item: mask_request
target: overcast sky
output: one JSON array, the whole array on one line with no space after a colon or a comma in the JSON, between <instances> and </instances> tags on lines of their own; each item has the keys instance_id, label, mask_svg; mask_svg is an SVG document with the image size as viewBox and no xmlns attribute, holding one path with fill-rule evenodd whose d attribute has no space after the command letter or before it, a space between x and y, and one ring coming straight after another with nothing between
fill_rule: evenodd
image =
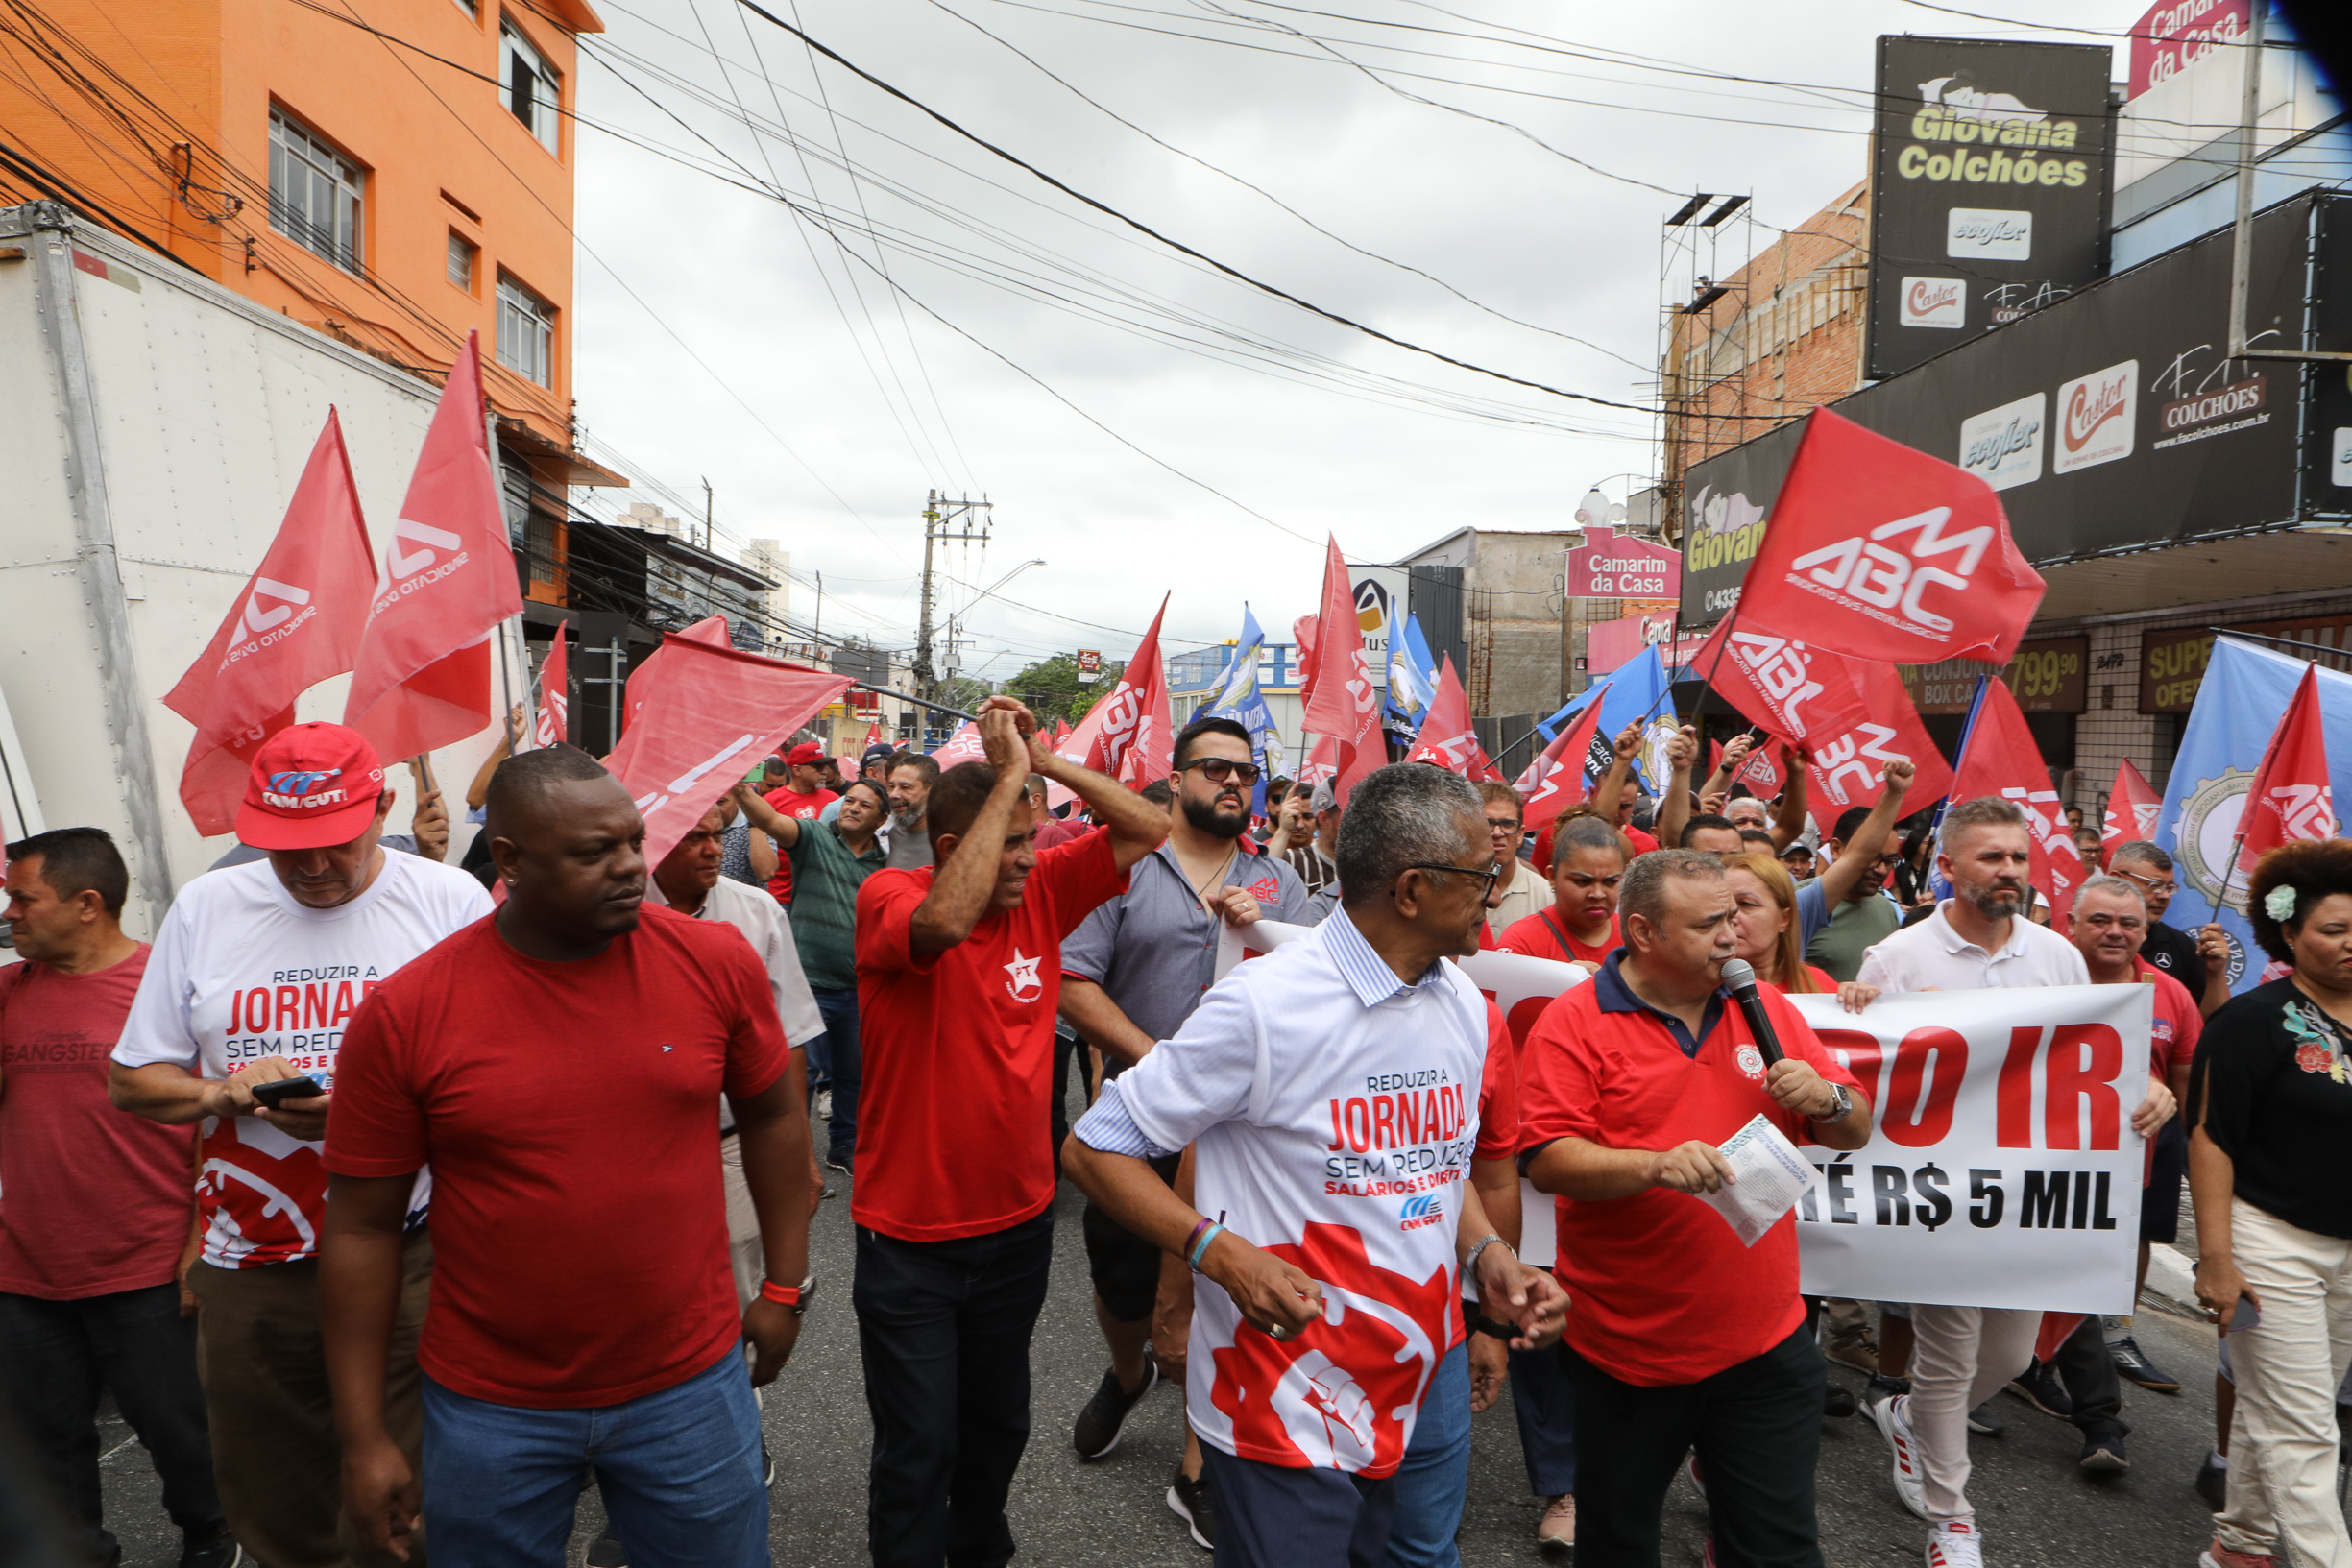
<instances>
[{"instance_id":1,"label":"overcast sky","mask_svg":"<svg viewBox=\"0 0 2352 1568\"><path fill-rule=\"evenodd\" d=\"M1460 527L1559 528L1596 483L1616 500L1656 467L1654 419L1460 371L1278 302L1079 204L726 0L595 0L609 29L581 65L579 111L744 184L781 188L810 215L589 128L579 137L575 374L580 419L630 472L699 504L703 477L715 489L718 546L776 537L803 580L824 573L823 630L912 644L926 491L991 497L994 541L945 554L944 614L1031 557L1046 564L973 613L967 672L999 679L1055 650L1128 650L1167 591L1169 650L1235 635L1246 597L1273 639L1313 608L1327 531L1354 561L1391 561ZM1638 5L1477 0L1307 0L1320 11L1222 0L763 0L846 60L1077 190L1229 267L1388 334L1495 372L1646 409L1655 393L1661 225L1681 192L1754 193L1756 226L1725 225L1720 275L1862 178L1874 41L1881 32L2099 41L1972 20L1897 0L1650 0ZM1984 0L1964 8L2093 29L2127 29L2139 0ZM794 584L793 618L814 619L815 593Z\"/></svg>"}]
</instances>

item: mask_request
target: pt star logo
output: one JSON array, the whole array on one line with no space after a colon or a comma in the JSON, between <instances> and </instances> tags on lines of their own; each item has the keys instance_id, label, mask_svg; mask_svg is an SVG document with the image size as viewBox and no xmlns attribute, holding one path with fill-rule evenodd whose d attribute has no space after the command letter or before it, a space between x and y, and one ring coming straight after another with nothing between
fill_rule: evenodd
<instances>
[{"instance_id":1,"label":"pt star logo","mask_svg":"<svg viewBox=\"0 0 2352 1568\"><path fill-rule=\"evenodd\" d=\"M1008 976L1007 992L1017 1001L1027 1001L1036 997L1042 991L1042 982L1038 975L1038 969L1041 959L1037 957L1024 957L1017 947L1012 960L1004 966Z\"/></svg>"}]
</instances>

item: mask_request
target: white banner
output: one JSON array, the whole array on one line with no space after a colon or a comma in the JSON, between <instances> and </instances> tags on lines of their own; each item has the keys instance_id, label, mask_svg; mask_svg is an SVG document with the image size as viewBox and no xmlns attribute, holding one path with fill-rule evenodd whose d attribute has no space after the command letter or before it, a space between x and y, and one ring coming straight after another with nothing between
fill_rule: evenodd
<instances>
[{"instance_id":1,"label":"white banner","mask_svg":"<svg viewBox=\"0 0 2352 1568\"><path fill-rule=\"evenodd\" d=\"M1856 1016L1824 994L1788 999L1869 1093L1878 1128L1864 1148L1844 1154L1806 1146L1823 1179L1797 1211L1805 1292L1852 1298L2122 1315L2132 1311L2145 1153L2129 1119L2149 1091L2152 989L2122 985L1925 993L1882 998ZM1553 998L1588 977L1572 965L1508 953L1484 953L1460 960L1466 974L1502 1007L1515 1039L1520 1041ZM1223 936L1217 974L1304 933L1305 928L1265 922ZM1524 1258L1543 1266L1552 1263L1551 1199L1525 1184Z\"/></svg>"}]
</instances>

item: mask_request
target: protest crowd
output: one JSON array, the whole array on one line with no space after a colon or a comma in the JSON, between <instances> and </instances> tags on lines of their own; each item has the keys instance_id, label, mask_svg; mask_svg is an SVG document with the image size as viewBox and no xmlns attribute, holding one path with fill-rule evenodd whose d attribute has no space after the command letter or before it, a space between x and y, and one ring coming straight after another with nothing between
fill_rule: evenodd
<instances>
[{"instance_id":1,"label":"protest crowd","mask_svg":"<svg viewBox=\"0 0 2352 1568\"><path fill-rule=\"evenodd\" d=\"M1758 589L1693 665L1756 727L1703 761L1701 731L1653 711L1606 735L1598 687L1515 784L1486 759L1454 687L1397 760L1352 691L1365 663L1336 543L1304 670L1313 753L1276 778L1262 728L1218 708L1175 730L1152 646L1075 729L993 695L939 748L830 757L803 722L846 681L683 634L631 678L629 728L601 759L522 706L465 796L466 848L427 779L409 836L388 837L396 762L434 738L374 652L424 595L379 602L356 653L348 720L201 728L182 799L236 845L174 898L151 944L121 929L130 872L109 832L63 826L6 845L11 963L0 989L0 1398L72 1562L120 1560L102 1508L95 1413L102 1388L148 1452L188 1568L564 1564L587 1486L606 1519L588 1568L758 1568L772 1551L763 1401L791 1396L795 1344L828 1317L853 1319L870 1428L865 1550L888 1568L1005 1564L1021 1547L1007 1498L1035 1435L1101 1463L1162 1380L1190 1433L1166 1492L1173 1525L1223 1565L1454 1565L1477 1415L1509 1397L1543 1562L1656 1565L1667 1489L1687 1473L1707 1499L1709 1564L1797 1568L1826 1561L1816 1483L1824 1421L1868 1421L1928 1568L2040 1560L2026 1521L1989 1531L1970 1499L1971 1445L2004 1389L2078 1428L2085 1475L2127 1470L2126 1387L2164 1395L2208 1368L2157 1365L2131 1330L2152 1246L2176 1240L2186 1187L2225 1405L2196 1485L2216 1514L2204 1568L2352 1564L2336 1478L2352 1320L2352 1218L2331 1163L2352 1122L2352 844L2305 806L2328 793L2315 671L2307 670L2244 808L2242 898L2268 970L2233 976L2221 929L2166 926L2175 864L2117 801L2104 832L2070 833L2003 686L1983 682L1964 752L1826 772L1871 669L1918 654L1877 620L1818 611L1797 648ZM1103 1370L1082 1409L1032 1409L1031 1337L1055 1290L1090 1296ZM2039 597L2003 532L1976 587L1943 597L1939 648L2001 656ZM1084 1285L1051 1277L1057 1192L1083 1194ZM815 1276L812 1228L854 1228L852 1277ZM1766 665L1809 658L1806 712ZM1751 583L1807 544L1775 531ZM482 433L453 376L456 441ZM233 613L192 682L243 635ZM1775 530L1841 527L1784 511Z\"/></svg>"}]
</instances>

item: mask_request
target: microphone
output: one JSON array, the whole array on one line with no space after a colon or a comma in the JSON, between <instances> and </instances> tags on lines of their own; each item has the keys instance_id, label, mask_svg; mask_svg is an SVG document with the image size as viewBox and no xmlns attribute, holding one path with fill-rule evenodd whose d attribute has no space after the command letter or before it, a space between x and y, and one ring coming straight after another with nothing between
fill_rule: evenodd
<instances>
[{"instance_id":1,"label":"microphone","mask_svg":"<svg viewBox=\"0 0 2352 1568\"><path fill-rule=\"evenodd\" d=\"M1784 1058L1758 990L1755 971L1747 961L1732 958L1723 963L1721 974L1722 983L1729 990L1743 1011L1759 1052L1768 1068Z\"/></svg>"}]
</instances>

